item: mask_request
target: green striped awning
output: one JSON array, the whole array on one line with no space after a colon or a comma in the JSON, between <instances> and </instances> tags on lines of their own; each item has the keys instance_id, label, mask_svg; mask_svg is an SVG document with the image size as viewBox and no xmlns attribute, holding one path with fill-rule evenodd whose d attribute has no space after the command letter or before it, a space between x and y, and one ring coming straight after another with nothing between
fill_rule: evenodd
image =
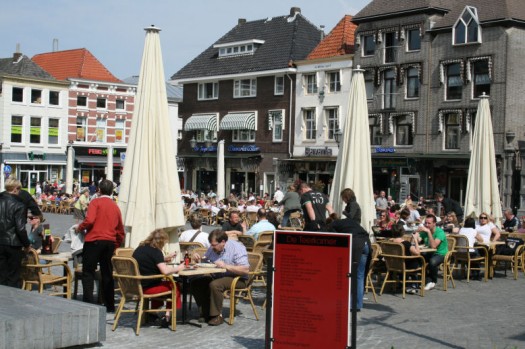
<instances>
[{"instance_id":1,"label":"green striped awning","mask_svg":"<svg viewBox=\"0 0 525 349\"><path fill-rule=\"evenodd\" d=\"M189 117L184 126L184 131L201 130L217 131L217 118L216 114L200 114L198 115L193 115Z\"/></svg>"},{"instance_id":2,"label":"green striped awning","mask_svg":"<svg viewBox=\"0 0 525 349\"><path fill-rule=\"evenodd\" d=\"M249 113L230 113L224 116L220 123L220 130L256 130L256 124L255 113L251 112Z\"/></svg>"}]
</instances>

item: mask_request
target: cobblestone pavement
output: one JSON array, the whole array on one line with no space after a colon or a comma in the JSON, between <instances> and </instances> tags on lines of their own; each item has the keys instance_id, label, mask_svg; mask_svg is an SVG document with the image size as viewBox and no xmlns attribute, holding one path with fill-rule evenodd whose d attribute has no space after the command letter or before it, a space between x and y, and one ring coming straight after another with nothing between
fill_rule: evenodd
<instances>
[{"instance_id":1,"label":"cobblestone pavement","mask_svg":"<svg viewBox=\"0 0 525 349\"><path fill-rule=\"evenodd\" d=\"M434 290L426 292L424 297L409 294L404 301L400 294L386 293L378 297L378 303L374 303L370 292L366 297L364 308L358 315L357 334L357 347L364 348L498 348L525 348L525 328L522 323L525 316L524 300L525 276L521 271L517 281L513 279L509 271L506 277L502 272L498 272L495 278L487 282L456 280L456 288L449 287L447 292L443 291L441 278ZM185 348L264 348L265 313L260 307L265 299L263 290L255 290L255 300L261 320L256 321L248 302L240 302L238 315L233 326L225 324L215 327L204 325L201 329L189 325L178 324L175 332L157 327L142 326L139 337L134 335L135 317L127 314L123 316L116 331L112 333L113 315L107 315L107 340L92 347L119 348L166 348L170 347ZM72 216L45 214L54 234L60 235L75 222ZM224 317L228 317L229 305L226 300L223 312ZM190 318L197 318L196 307L192 306ZM68 250L70 245L63 243L60 250ZM205 225L204 230L209 231L215 227ZM318 295L322 297L322 289Z\"/></svg>"}]
</instances>

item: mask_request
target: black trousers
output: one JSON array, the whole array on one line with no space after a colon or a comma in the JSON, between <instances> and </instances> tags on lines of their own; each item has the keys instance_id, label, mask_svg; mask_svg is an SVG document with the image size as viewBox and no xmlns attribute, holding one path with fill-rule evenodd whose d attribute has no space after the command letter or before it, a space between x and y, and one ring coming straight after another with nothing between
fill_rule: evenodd
<instances>
[{"instance_id":1,"label":"black trousers","mask_svg":"<svg viewBox=\"0 0 525 349\"><path fill-rule=\"evenodd\" d=\"M115 310L114 299L114 281L112 275L113 271L111 261L115 248L115 243L111 241L102 241L85 242L83 246L83 261L82 274L83 296L83 301L89 303L94 303L93 296L95 277L95 272L97 268L97 264L100 264L101 278L101 286L103 293L105 306L107 310L112 312Z\"/></svg>"},{"instance_id":2,"label":"black trousers","mask_svg":"<svg viewBox=\"0 0 525 349\"><path fill-rule=\"evenodd\" d=\"M21 264L24 253L20 246L17 247L4 245L0 245L0 285L1 285L19 288L21 287L21 279L20 275L21 269Z\"/></svg>"}]
</instances>

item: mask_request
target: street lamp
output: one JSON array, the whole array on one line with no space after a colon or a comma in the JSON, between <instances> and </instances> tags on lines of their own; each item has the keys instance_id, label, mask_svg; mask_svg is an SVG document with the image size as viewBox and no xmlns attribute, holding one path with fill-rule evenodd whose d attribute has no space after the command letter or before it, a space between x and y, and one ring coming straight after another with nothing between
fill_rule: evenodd
<instances>
[{"instance_id":1,"label":"street lamp","mask_svg":"<svg viewBox=\"0 0 525 349\"><path fill-rule=\"evenodd\" d=\"M341 129L337 129L334 133L334 138L339 148L339 145L342 140L342 136L343 134L341 130Z\"/></svg>"}]
</instances>

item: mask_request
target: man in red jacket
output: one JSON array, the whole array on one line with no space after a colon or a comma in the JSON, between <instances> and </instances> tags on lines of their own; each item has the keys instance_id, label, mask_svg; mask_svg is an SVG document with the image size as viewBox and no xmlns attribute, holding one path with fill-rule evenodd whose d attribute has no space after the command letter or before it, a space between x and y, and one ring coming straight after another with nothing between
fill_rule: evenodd
<instances>
[{"instance_id":1,"label":"man in red jacket","mask_svg":"<svg viewBox=\"0 0 525 349\"><path fill-rule=\"evenodd\" d=\"M83 248L83 271L82 275L83 297L83 302L93 303L93 292L96 268L98 263L100 264L101 276L101 281L105 305L108 312L115 312L114 299L114 283L112 275L112 268L111 259L116 248L119 247L124 239L124 230L122 218L120 210L117 205L110 196L113 191L113 183L108 180L102 180L99 185L99 197L91 201L88 207L87 215L84 221L79 225L78 230L85 233L85 240Z\"/></svg>"}]
</instances>

